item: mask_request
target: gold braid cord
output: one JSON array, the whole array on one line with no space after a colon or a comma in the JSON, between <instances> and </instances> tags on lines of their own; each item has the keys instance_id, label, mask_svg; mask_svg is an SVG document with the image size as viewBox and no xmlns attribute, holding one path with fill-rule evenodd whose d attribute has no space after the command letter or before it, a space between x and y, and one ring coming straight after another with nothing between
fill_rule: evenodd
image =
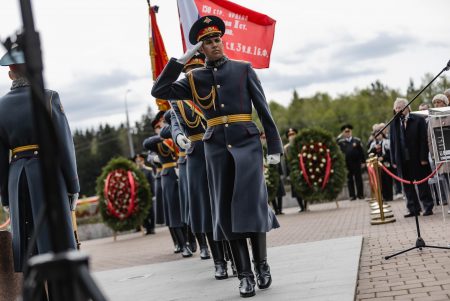
<instances>
[{"instance_id":1,"label":"gold braid cord","mask_svg":"<svg viewBox=\"0 0 450 301\"><path fill-rule=\"evenodd\" d=\"M194 121L191 121L187 118L186 113L184 107L184 102L182 101L177 101L177 105L179 109L181 117L182 117L186 124L189 128L196 128L200 125L201 121L201 117L199 115L195 115L195 117ZM194 112L193 108L191 108L193 111Z\"/></svg>"},{"instance_id":2,"label":"gold braid cord","mask_svg":"<svg viewBox=\"0 0 450 301\"><path fill-rule=\"evenodd\" d=\"M164 157L169 157L167 156L171 155L171 151L170 150L166 151L163 148L162 143L158 143L158 146L157 144L159 154Z\"/></svg>"},{"instance_id":3,"label":"gold braid cord","mask_svg":"<svg viewBox=\"0 0 450 301\"><path fill-rule=\"evenodd\" d=\"M194 80L192 71L191 73L190 71L187 75L191 89L194 100L197 102L200 107L206 110L212 108L210 107L214 106L214 111L216 108L215 109L215 104L216 92L214 86L211 87L211 91L208 95L204 97L200 97L197 92L195 86Z\"/></svg>"}]
</instances>

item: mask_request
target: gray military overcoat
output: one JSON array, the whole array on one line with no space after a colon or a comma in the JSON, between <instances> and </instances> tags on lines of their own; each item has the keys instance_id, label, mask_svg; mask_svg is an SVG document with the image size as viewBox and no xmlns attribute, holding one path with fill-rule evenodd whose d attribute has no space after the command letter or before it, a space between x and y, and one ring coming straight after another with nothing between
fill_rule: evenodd
<instances>
[{"instance_id":1,"label":"gray military overcoat","mask_svg":"<svg viewBox=\"0 0 450 301\"><path fill-rule=\"evenodd\" d=\"M33 123L30 91L29 87L19 87L12 90L0 99L0 185L2 204L10 207L11 225L13 244L14 266L17 272L22 271L23 261L26 257L26 248L38 214L43 208L44 191L40 167L39 152L30 151L19 155L10 159L10 150L22 146L38 144ZM74 147L71 132L60 101L58 93L54 91L46 90L46 96L59 143L56 147L61 160L60 169L55 176L59 186L59 197L64 207L64 215L63 220L70 231L66 233L73 248L75 248L75 238L72 230L71 215L69 206L68 193L78 193L80 188L78 179ZM48 226L45 222L37 239L37 253L45 253L51 250L51 245Z\"/></svg>"},{"instance_id":2,"label":"gray military overcoat","mask_svg":"<svg viewBox=\"0 0 450 301\"><path fill-rule=\"evenodd\" d=\"M262 147L259 137L259 130L253 122L239 122L209 127L206 131L203 139L204 143L209 188L212 201L214 236L216 240L244 238L248 236L250 232L267 232L279 226L273 212L268 205L268 195L263 173L263 158ZM269 154L283 153L280 136L273 120L260 83L251 65L246 62L229 60L225 59L220 62L213 62L205 67L191 70L196 91L200 97L205 97L213 91L216 95L214 105L208 108L204 105L201 109L207 119L226 115L241 114L252 114L252 103L258 114L266 134ZM171 100L184 99L194 99L188 78L177 80L184 66L172 58L166 66L152 88L152 95L158 98Z\"/></svg>"}]
</instances>

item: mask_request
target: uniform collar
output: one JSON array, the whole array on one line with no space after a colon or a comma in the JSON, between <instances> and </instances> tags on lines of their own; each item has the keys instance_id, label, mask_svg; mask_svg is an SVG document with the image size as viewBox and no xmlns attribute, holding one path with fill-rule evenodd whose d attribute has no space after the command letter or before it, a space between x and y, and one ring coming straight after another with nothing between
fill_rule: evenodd
<instances>
[{"instance_id":1,"label":"uniform collar","mask_svg":"<svg viewBox=\"0 0 450 301\"><path fill-rule=\"evenodd\" d=\"M30 85L27 79L25 78L18 78L20 79L13 80L12 84L11 89L12 90L22 87L26 87Z\"/></svg>"},{"instance_id":2,"label":"uniform collar","mask_svg":"<svg viewBox=\"0 0 450 301\"><path fill-rule=\"evenodd\" d=\"M206 68L216 68L220 67L228 61L229 59L224 55L223 57L215 61L208 61L210 60L206 59Z\"/></svg>"}]
</instances>

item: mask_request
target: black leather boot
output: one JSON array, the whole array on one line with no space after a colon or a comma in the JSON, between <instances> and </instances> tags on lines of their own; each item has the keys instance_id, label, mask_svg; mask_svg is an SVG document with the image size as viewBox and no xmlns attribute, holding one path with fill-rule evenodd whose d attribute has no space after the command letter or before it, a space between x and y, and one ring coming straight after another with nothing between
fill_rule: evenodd
<instances>
[{"instance_id":1,"label":"black leather boot","mask_svg":"<svg viewBox=\"0 0 450 301\"><path fill-rule=\"evenodd\" d=\"M175 232L174 228L169 227L169 229L174 245L174 253L179 253L181 252L181 248L178 242Z\"/></svg>"},{"instance_id":2,"label":"black leather boot","mask_svg":"<svg viewBox=\"0 0 450 301\"><path fill-rule=\"evenodd\" d=\"M174 228L174 231L181 248L181 252L183 257L190 257L192 256L192 252L191 251L186 244L185 239L184 241L183 228L181 227L176 227L178 228Z\"/></svg>"},{"instance_id":3,"label":"black leather boot","mask_svg":"<svg viewBox=\"0 0 450 301\"><path fill-rule=\"evenodd\" d=\"M250 260L246 239L240 239L236 240L231 240L230 244L233 256L236 266L238 274L238 279L240 280L239 291L241 297L251 297L255 295L255 282L253 273L251 269L251 265Z\"/></svg>"},{"instance_id":4,"label":"black leather boot","mask_svg":"<svg viewBox=\"0 0 450 301\"><path fill-rule=\"evenodd\" d=\"M233 277L237 277L237 271L234 259L233 258L231 250L229 241L223 241L223 245L225 252L225 259L230 262L231 267L232 271L232 275Z\"/></svg>"},{"instance_id":5,"label":"black leather boot","mask_svg":"<svg viewBox=\"0 0 450 301\"><path fill-rule=\"evenodd\" d=\"M206 239L206 237L204 233L195 233L200 249L200 258L203 260L210 259L211 257L209 253L208 246Z\"/></svg>"},{"instance_id":6,"label":"black leather boot","mask_svg":"<svg viewBox=\"0 0 450 301\"><path fill-rule=\"evenodd\" d=\"M197 251L197 247L196 238L192 231L190 226L188 225L186 225L186 240L191 251L194 253Z\"/></svg>"},{"instance_id":7,"label":"black leather boot","mask_svg":"<svg viewBox=\"0 0 450 301\"><path fill-rule=\"evenodd\" d=\"M251 237L251 243L252 247L253 259L254 268L256 276L258 288L263 289L269 288L272 282L272 279L269 266L267 262L266 233L253 233Z\"/></svg>"},{"instance_id":8,"label":"black leather boot","mask_svg":"<svg viewBox=\"0 0 450 301\"><path fill-rule=\"evenodd\" d=\"M206 234L215 266L215 279L220 280L228 278L227 269L227 263L224 258L223 246L221 241L215 241L213 240L213 236L211 232L206 233Z\"/></svg>"}]
</instances>

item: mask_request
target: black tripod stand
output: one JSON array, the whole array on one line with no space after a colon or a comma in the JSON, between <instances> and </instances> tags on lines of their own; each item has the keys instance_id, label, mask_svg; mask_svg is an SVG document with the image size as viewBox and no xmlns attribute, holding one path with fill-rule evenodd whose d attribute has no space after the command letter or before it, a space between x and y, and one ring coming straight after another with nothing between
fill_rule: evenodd
<instances>
[{"instance_id":1,"label":"black tripod stand","mask_svg":"<svg viewBox=\"0 0 450 301\"><path fill-rule=\"evenodd\" d=\"M428 248L445 249L449 250L450 248L450 247L446 247L436 246L427 245L426 243L421 236L419 221L419 210L415 210L415 221L417 233L417 237L416 241L415 246L412 247L398 252L388 256L385 256L384 259L387 260L398 255L405 253L412 250L417 249L421 250L424 248ZM418 199L415 199L415 205L416 209L420 208L420 204L418 204ZM417 197L418 197L418 188L416 183L415 185L415 189Z\"/></svg>"},{"instance_id":2,"label":"black tripod stand","mask_svg":"<svg viewBox=\"0 0 450 301\"><path fill-rule=\"evenodd\" d=\"M64 208L61 199L65 199L61 192L57 178L57 172L61 170L61 158L57 151L59 143L46 103L43 77L42 72L43 68L39 34L35 30L31 7L30 0L20 0L23 24L23 33L19 34L15 42L24 53L26 72L26 77L29 82L31 90L31 101L33 112L32 116L39 147L39 160L41 167L41 174L45 196L42 200L45 210L42 214L42 218L38 218L32 240L38 235L40 219L47 221L52 252L33 257L28 261L28 265L24 271L23 301L40 301L47 300L46 286L50 300L65 301L84 301L88 300L101 301L106 300L94 282L88 271L88 257L74 250L67 233L71 232L62 218L64 214ZM11 54L12 42L9 37L4 44ZM33 247L34 243L30 243L29 249Z\"/></svg>"},{"instance_id":3,"label":"black tripod stand","mask_svg":"<svg viewBox=\"0 0 450 301\"><path fill-rule=\"evenodd\" d=\"M416 241L415 246L409 248L388 256L385 256L384 259L387 260L398 255L405 253L412 250L417 249L421 250L424 248L449 249L450 247L433 246L427 245L421 236L420 230L419 219L418 219L420 204L418 204L419 200L419 196L417 184L415 184L416 197L414 206L416 207L415 214L415 220L417 233L417 237ZM402 112L415 100L444 72L450 70L450 60L445 67L420 91L418 93L412 100L408 102L408 104L393 117L385 126L374 135L375 138L384 131L384 129L388 127L391 123L401 116Z\"/></svg>"}]
</instances>

